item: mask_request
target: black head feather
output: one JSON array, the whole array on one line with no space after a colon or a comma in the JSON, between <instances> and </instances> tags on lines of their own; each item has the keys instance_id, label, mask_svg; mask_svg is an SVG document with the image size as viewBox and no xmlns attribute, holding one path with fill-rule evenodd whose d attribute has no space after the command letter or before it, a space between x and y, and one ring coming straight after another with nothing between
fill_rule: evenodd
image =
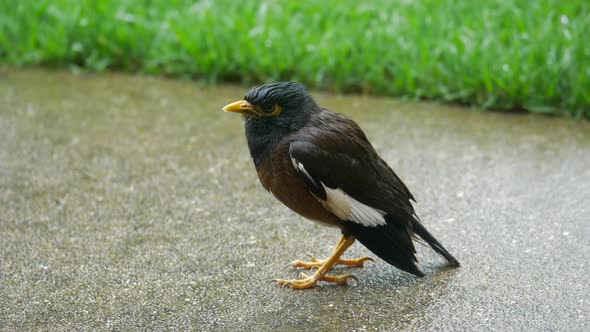
<instances>
[{"instance_id":1,"label":"black head feather","mask_svg":"<svg viewBox=\"0 0 590 332\"><path fill-rule=\"evenodd\" d=\"M264 110L274 107L274 105L278 105L285 109L288 108L299 108L305 106L306 102L311 99L311 97L303 84L296 82L276 82L255 87L247 92L244 98L246 100L252 104L260 107Z\"/></svg>"},{"instance_id":2,"label":"black head feather","mask_svg":"<svg viewBox=\"0 0 590 332\"><path fill-rule=\"evenodd\" d=\"M286 111L283 117L288 116L296 117L298 113L310 111L316 107L315 103L303 84L295 82L276 82L257 86L249 90L243 98L264 113L269 113L273 111L276 105L279 105L282 109Z\"/></svg>"},{"instance_id":3,"label":"black head feather","mask_svg":"<svg viewBox=\"0 0 590 332\"><path fill-rule=\"evenodd\" d=\"M269 114L273 112L278 105L282 109L278 115L253 117L245 116L246 122L246 134L251 153L255 163L276 144L285 136L302 128L308 121L312 113L321 110L315 102L302 84L295 82L276 82L255 87L248 91L245 95L244 99L253 105L261 114Z\"/></svg>"}]
</instances>

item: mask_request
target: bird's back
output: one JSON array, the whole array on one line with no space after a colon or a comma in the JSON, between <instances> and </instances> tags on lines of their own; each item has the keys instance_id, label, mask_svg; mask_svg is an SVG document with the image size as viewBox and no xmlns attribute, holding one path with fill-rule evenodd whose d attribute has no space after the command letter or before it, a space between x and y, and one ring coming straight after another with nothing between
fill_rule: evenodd
<instances>
[{"instance_id":1,"label":"bird's back","mask_svg":"<svg viewBox=\"0 0 590 332\"><path fill-rule=\"evenodd\" d=\"M419 276L423 275L416 266L415 248L412 239L416 234L422 238L436 251L454 265L459 264L426 229L420 222L411 203L414 198L406 186L390 167L377 153L362 130L355 122L340 114L322 110L314 113L310 118L309 124L293 135L291 141L306 142L318 148L308 153L317 155L306 161L305 154L299 158L307 171L327 187L340 190L360 203L383 213L385 225L370 225L343 219L340 226L344 232L352 235L369 249L387 262L405 271Z\"/></svg>"},{"instance_id":2,"label":"bird's back","mask_svg":"<svg viewBox=\"0 0 590 332\"><path fill-rule=\"evenodd\" d=\"M323 179L331 179L331 183L326 183L327 186L337 186L360 202L390 213L399 213L399 209L410 215L414 213L414 209L410 201L415 199L406 186L384 160L377 153L358 124L352 120L341 114L322 109L321 111L313 113L309 120L309 124L289 138L290 141L306 141L312 143L330 154L330 158L323 159L316 171L324 174Z\"/></svg>"}]
</instances>

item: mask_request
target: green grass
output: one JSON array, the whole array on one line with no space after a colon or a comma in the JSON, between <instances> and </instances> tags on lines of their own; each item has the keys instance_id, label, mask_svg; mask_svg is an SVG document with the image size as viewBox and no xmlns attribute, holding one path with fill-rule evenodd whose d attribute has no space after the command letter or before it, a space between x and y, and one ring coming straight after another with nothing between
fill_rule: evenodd
<instances>
[{"instance_id":1,"label":"green grass","mask_svg":"<svg viewBox=\"0 0 590 332\"><path fill-rule=\"evenodd\" d=\"M0 0L0 61L20 65L79 66L93 70L111 69L158 74L188 76L213 82L234 81L248 83L281 80L299 80L315 88L340 91L360 91L375 94L437 100L502 110L519 110L590 118L590 3L586 0L507 0L461 1L457 0L353 1L244 1L124 0Z\"/></svg>"}]
</instances>

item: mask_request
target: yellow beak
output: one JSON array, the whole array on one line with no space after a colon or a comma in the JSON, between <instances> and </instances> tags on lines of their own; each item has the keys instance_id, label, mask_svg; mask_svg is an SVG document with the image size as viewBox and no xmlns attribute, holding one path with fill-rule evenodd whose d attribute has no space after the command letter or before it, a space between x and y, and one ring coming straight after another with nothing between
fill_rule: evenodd
<instances>
[{"instance_id":1,"label":"yellow beak","mask_svg":"<svg viewBox=\"0 0 590 332\"><path fill-rule=\"evenodd\" d=\"M257 113L254 109L253 105L248 102L248 101L244 100L240 100L233 103L229 104L224 107L223 106L223 111L228 112L232 112L244 114L253 113L251 112Z\"/></svg>"}]
</instances>

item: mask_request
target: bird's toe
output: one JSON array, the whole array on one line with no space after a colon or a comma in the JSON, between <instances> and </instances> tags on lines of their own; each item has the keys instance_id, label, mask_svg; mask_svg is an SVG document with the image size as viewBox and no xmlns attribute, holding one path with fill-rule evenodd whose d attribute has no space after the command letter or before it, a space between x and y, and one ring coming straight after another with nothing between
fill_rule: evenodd
<instances>
[{"instance_id":1,"label":"bird's toe","mask_svg":"<svg viewBox=\"0 0 590 332\"><path fill-rule=\"evenodd\" d=\"M305 289L310 288L316 285L318 280L314 277L316 276L311 276L311 277L303 273L301 273L301 275L302 279L277 279L273 281L277 282L282 287L288 286L294 289Z\"/></svg>"},{"instance_id":2,"label":"bird's toe","mask_svg":"<svg viewBox=\"0 0 590 332\"><path fill-rule=\"evenodd\" d=\"M319 268L323 263L324 265L325 260L321 260L313 256L310 256L310 261L308 262L303 261L299 260L295 260L289 264L294 268L299 268L310 269ZM364 267L365 262L369 261L374 262L376 261L373 258L365 256L360 258L354 259L340 259L336 261L335 265L343 265L353 267Z\"/></svg>"},{"instance_id":3,"label":"bird's toe","mask_svg":"<svg viewBox=\"0 0 590 332\"><path fill-rule=\"evenodd\" d=\"M354 259L342 259L337 262L337 264L342 265L344 265L356 267L364 267L364 263L368 261L375 262L373 258L365 256L360 258Z\"/></svg>"},{"instance_id":4,"label":"bird's toe","mask_svg":"<svg viewBox=\"0 0 590 332\"><path fill-rule=\"evenodd\" d=\"M310 261L308 262L303 261L299 260L296 260L290 263L291 266L295 268L300 268L309 269L318 268L322 265L324 261L320 260L315 257L310 255Z\"/></svg>"},{"instance_id":5,"label":"bird's toe","mask_svg":"<svg viewBox=\"0 0 590 332\"><path fill-rule=\"evenodd\" d=\"M318 280L334 283L341 285L345 285L349 283L347 282L350 280L358 281L357 277L351 274L344 274L346 275L331 276L325 275Z\"/></svg>"}]
</instances>

